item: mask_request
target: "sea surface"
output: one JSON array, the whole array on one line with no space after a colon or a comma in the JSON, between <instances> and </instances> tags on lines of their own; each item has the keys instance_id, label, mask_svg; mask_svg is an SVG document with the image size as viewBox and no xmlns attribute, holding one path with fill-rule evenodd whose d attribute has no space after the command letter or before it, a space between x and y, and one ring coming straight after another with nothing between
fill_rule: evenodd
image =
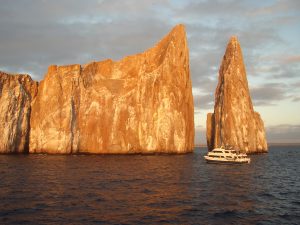
<instances>
[{"instance_id":1,"label":"sea surface","mask_svg":"<svg viewBox=\"0 0 300 225\"><path fill-rule=\"evenodd\" d=\"M268 154L256 155L251 156L252 163L248 165L223 165L207 164L203 157L206 153L206 148L196 148L194 153L183 155L53 155L0 155L0 224L295 224L300 225L300 146L271 146Z\"/></svg>"}]
</instances>

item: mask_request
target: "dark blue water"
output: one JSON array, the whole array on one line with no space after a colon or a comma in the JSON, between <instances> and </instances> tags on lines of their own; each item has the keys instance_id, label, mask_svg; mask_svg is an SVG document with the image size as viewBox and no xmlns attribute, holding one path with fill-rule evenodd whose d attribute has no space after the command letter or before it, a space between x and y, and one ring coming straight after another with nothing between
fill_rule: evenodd
<instances>
[{"instance_id":1,"label":"dark blue water","mask_svg":"<svg viewBox=\"0 0 300 225\"><path fill-rule=\"evenodd\" d=\"M182 155L122 155L118 156L106 155L61 156L41 155L0 155L0 224L156 224L160 223L165 224L300 224L300 147L271 147L269 154L251 156L252 162L248 165L222 165L206 164L202 156L207 152L204 148L198 149L192 154Z\"/></svg>"}]
</instances>

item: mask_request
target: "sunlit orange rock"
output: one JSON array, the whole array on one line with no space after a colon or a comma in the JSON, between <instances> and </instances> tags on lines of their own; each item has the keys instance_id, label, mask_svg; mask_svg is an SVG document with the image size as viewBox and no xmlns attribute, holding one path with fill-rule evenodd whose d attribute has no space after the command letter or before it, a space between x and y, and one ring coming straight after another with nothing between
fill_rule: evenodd
<instances>
[{"instance_id":1,"label":"sunlit orange rock","mask_svg":"<svg viewBox=\"0 0 300 225\"><path fill-rule=\"evenodd\" d=\"M31 109L31 101L35 96L37 92L38 87L38 83L32 80L29 75L11 75L0 71L0 153L21 153L28 152L28 148L30 127L29 125Z\"/></svg>"},{"instance_id":2,"label":"sunlit orange rock","mask_svg":"<svg viewBox=\"0 0 300 225\"><path fill-rule=\"evenodd\" d=\"M206 130L208 150L211 150L216 147L224 146L228 145L247 153L267 152L268 148L265 133L264 125L259 113L254 111L250 95L242 53L240 45L236 37L232 37L229 42L219 71L219 79L215 94L215 100L214 113L209 113L207 116L207 132Z\"/></svg>"},{"instance_id":3,"label":"sunlit orange rock","mask_svg":"<svg viewBox=\"0 0 300 225\"><path fill-rule=\"evenodd\" d=\"M35 153L41 152L52 153L152 153L156 152L165 153L183 153L193 151L194 143L194 110L189 65L189 55L184 26L178 25L154 47L142 53L126 57L119 61L106 60L99 62L93 62L83 66L78 65L60 66L50 66L44 80L40 82L37 96L32 105L30 144L30 152Z\"/></svg>"}]
</instances>

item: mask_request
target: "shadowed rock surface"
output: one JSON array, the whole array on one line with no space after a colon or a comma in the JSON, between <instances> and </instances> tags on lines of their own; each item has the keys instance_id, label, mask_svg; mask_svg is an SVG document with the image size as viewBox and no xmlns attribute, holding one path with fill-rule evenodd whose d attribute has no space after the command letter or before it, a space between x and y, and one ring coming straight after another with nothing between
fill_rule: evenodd
<instances>
[{"instance_id":1,"label":"shadowed rock surface","mask_svg":"<svg viewBox=\"0 0 300 225\"><path fill-rule=\"evenodd\" d=\"M247 153L267 152L268 148L265 133L264 125L259 113L254 111L250 95L242 53L240 45L236 37L232 37L229 42L219 71L219 79L215 94L215 100L214 113L209 113L207 116L207 129L206 133L208 149L211 150L222 145L228 145Z\"/></svg>"},{"instance_id":2,"label":"shadowed rock surface","mask_svg":"<svg viewBox=\"0 0 300 225\"><path fill-rule=\"evenodd\" d=\"M154 47L140 54L126 57L119 61L106 60L99 62L95 62L82 66L78 65L60 66L50 66L44 80L40 82L37 96L32 105L30 144L30 152L35 153L41 152L54 153L151 153L155 152L166 153L183 153L193 151L194 143L194 110L189 65L189 55L184 26L178 25Z\"/></svg>"},{"instance_id":3,"label":"shadowed rock surface","mask_svg":"<svg viewBox=\"0 0 300 225\"><path fill-rule=\"evenodd\" d=\"M12 75L2 72L0 72L0 141L0 153L21 153L28 152L29 142L30 125L31 101L35 96L37 94L38 84L37 82L33 81L29 75Z\"/></svg>"}]
</instances>

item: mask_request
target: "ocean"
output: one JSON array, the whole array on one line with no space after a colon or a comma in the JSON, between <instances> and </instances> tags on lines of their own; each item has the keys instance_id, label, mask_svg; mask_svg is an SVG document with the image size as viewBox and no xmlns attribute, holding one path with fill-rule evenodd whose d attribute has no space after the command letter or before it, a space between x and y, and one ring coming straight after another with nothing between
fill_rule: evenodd
<instances>
[{"instance_id":1,"label":"ocean","mask_svg":"<svg viewBox=\"0 0 300 225\"><path fill-rule=\"evenodd\" d=\"M300 146L271 146L268 154L256 155L251 156L251 164L235 165L223 165L207 164L203 157L206 153L206 148L196 148L194 153L182 155L0 155L0 224L267 224L300 224Z\"/></svg>"}]
</instances>

